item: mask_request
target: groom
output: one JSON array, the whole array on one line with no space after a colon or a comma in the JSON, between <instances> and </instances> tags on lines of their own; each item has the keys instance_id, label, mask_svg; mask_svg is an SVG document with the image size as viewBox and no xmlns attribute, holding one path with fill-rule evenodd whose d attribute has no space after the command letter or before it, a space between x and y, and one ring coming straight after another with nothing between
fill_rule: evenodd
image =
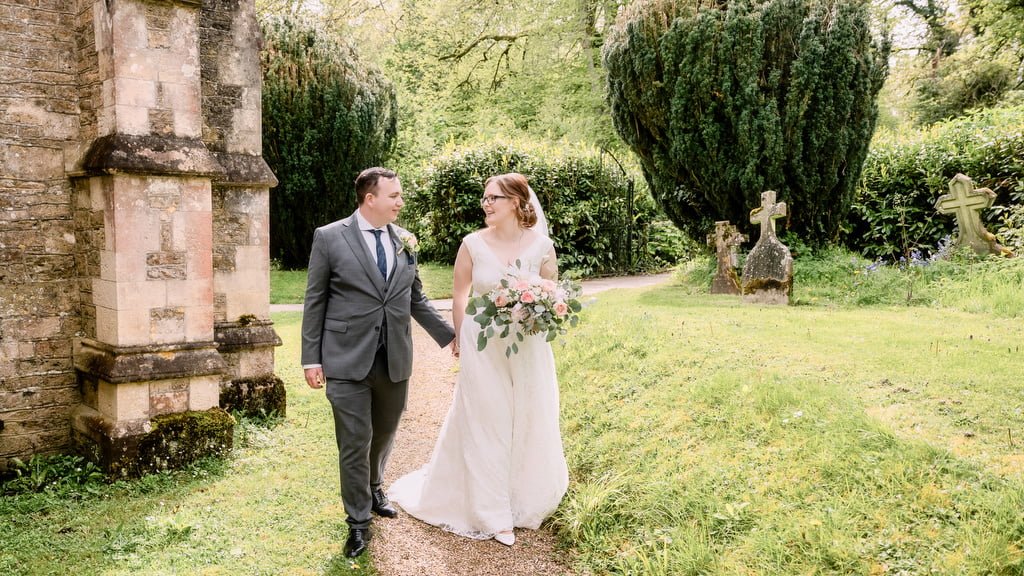
<instances>
[{"instance_id":1,"label":"groom","mask_svg":"<svg viewBox=\"0 0 1024 576\"><path fill-rule=\"evenodd\" d=\"M409 233L392 224L403 205L401 184L395 172L381 168L370 168L360 173L355 182L358 208L351 216L316 229L310 256L302 325L302 363L307 384L316 390L326 385L326 395L332 406L338 448L342 498L350 531L343 551L352 559L365 551L370 538L371 513L390 518L397 515L381 487L385 466L406 400L407 386L412 369L411 317L415 319L440 346L455 346L453 329L438 313L423 294Z\"/></svg>"}]
</instances>

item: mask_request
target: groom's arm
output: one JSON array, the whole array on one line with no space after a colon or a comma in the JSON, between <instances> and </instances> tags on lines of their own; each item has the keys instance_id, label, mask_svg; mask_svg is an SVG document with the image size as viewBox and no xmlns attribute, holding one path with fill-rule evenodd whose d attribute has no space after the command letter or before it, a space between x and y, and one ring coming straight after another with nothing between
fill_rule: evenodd
<instances>
[{"instance_id":1,"label":"groom's arm","mask_svg":"<svg viewBox=\"0 0 1024 576\"><path fill-rule=\"evenodd\" d=\"M437 311L423 292L422 285L417 269L412 283L410 308L412 317L423 327L439 346L446 346L454 342L455 334L451 326Z\"/></svg>"},{"instance_id":2,"label":"groom's arm","mask_svg":"<svg viewBox=\"0 0 1024 576\"><path fill-rule=\"evenodd\" d=\"M325 243L320 228L314 232L314 236L307 273L307 286L304 301L302 324L302 336L301 365L305 368L314 368L322 365L321 348L324 321L329 295L330 268Z\"/></svg>"}]
</instances>

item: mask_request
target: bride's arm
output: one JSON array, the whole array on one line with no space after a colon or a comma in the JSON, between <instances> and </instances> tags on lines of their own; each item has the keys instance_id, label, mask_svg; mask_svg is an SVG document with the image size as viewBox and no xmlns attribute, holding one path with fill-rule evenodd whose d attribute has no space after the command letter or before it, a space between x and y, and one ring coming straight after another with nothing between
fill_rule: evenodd
<instances>
[{"instance_id":1,"label":"bride's arm","mask_svg":"<svg viewBox=\"0 0 1024 576\"><path fill-rule=\"evenodd\" d=\"M460 246L456 259L454 268L452 310L454 327L457 337L461 332L461 327L472 286L472 270L473 264L471 256L465 242Z\"/></svg>"},{"instance_id":2,"label":"bride's arm","mask_svg":"<svg viewBox=\"0 0 1024 576\"><path fill-rule=\"evenodd\" d=\"M556 253L552 245L541 266L540 274L542 278L553 280L557 280L557 276L558 274Z\"/></svg>"}]
</instances>

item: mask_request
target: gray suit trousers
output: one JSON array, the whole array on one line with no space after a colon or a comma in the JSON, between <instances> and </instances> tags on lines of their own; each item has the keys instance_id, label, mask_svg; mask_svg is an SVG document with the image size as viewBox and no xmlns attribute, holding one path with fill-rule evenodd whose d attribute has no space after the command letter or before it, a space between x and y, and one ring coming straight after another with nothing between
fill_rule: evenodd
<instances>
[{"instance_id":1,"label":"gray suit trousers","mask_svg":"<svg viewBox=\"0 0 1024 576\"><path fill-rule=\"evenodd\" d=\"M382 484L384 470L407 398L408 380L393 383L389 378L386 348L382 346L377 349L372 368L366 378L358 381L327 379L326 395L332 405L338 449L342 501L348 517L346 521L351 528L367 528L371 522L372 491Z\"/></svg>"}]
</instances>

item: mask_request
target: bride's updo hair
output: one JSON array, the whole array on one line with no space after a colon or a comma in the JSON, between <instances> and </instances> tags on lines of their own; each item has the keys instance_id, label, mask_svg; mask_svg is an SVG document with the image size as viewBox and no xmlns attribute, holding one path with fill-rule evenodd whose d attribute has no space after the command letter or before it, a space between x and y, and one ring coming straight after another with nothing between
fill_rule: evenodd
<instances>
[{"instance_id":1,"label":"bride's updo hair","mask_svg":"<svg viewBox=\"0 0 1024 576\"><path fill-rule=\"evenodd\" d=\"M484 184L485 189L493 182L497 184L502 193L509 196L510 201L515 203L516 213L521 228L532 228L537 222L538 218L535 210L529 200L530 196L528 181L521 173L507 173L490 177Z\"/></svg>"}]
</instances>

